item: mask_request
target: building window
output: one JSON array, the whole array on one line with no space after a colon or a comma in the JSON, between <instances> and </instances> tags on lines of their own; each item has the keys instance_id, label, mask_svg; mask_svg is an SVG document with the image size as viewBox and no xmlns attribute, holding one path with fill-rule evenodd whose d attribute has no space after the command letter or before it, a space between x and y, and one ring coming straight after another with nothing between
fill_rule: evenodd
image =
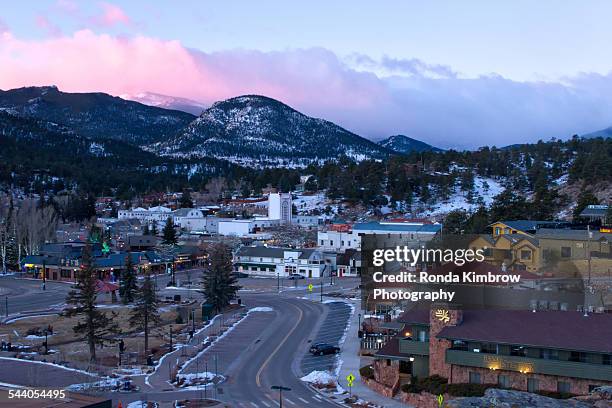
<instances>
[{"instance_id":1,"label":"building window","mask_svg":"<svg viewBox=\"0 0 612 408\"><path fill-rule=\"evenodd\" d=\"M452 349L457 350L461 350L466 351L468 350L468 346L466 342L459 340L454 340L452 343Z\"/></svg>"},{"instance_id":2,"label":"building window","mask_svg":"<svg viewBox=\"0 0 612 408\"><path fill-rule=\"evenodd\" d=\"M569 382L559 381L557 383L557 392L562 393L570 393L571 391L571 385Z\"/></svg>"},{"instance_id":3,"label":"building window","mask_svg":"<svg viewBox=\"0 0 612 408\"><path fill-rule=\"evenodd\" d=\"M501 231L501 228L500 227L496 227L495 230L495 235L500 235Z\"/></svg>"},{"instance_id":4,"label":"building window","mask_svg":"<svg viewBox=\"0 0 612 408\"><path fill-rule=\"evenodd\" d=\"M60 273L61 278L71 278L71 271L69 270L61 270Z\"/></svg>"},{"instance_id":5,"label":"building window","mask_svg":"<svg viewBox=\"0 0 612 408\"><path fill-rule=\"evenodd\" d=\"M420 329L417 331L417 335L418 341L422 342L426 342L429 341L429 334L428 330Z\"/></svg>"},{"instance_id":6,"label":"building window","mask_svg":"<svg viewBox=\"0 0 612 408\"><path fill-rule=\"evenodd\" d=\"M498 386L502 388L510 388L510 380L509 376L505 375L499 375L498 378Z\"/></svg>"},{"instance_id":7,"label":"building window","mask_svg":"<svg viewBox=\"0 0 612 408\"><path fill-rule=\"evenodd\" d=\"M324 244L324 240L321 240L320 243L321 246L325 245Z\"/></svg>"},{"instance_id":8,"label":"building window","mask_svg":"<svg viewBox=\"0 0 612 408\"><path fill-rule=\"evenodd\" d=\"M561 257L566 258L570 258L571 256L571 247L561 247Z\"/></svg>"},{"instance_id":9,"label":"building window","mask_svg":"<svg viewBox=\"0 0 612 408\"><path fill-rule=\"evenodd\" d=\"M330 246L331 246L335 245L333 244L333 240L330 240Z\"/></svg>"},{"instance_id":10,"label":"building window","mask_svg":"<svg viewBox=\"0 0 612 408\"><path fill-rule=\"evenodd\" d=\"M469 372L469 383L474 384L481 384L481 377L480 373L476 372Z\"/></svg>"},{"instance_id":11,"label":"building window","mask_svg":"<svg viewBox=\"0 0 612 408\"><path fill-rule=\"evenodd\" d=\"M481 352L484 353L493 354L497 354L497 345L493 343L482 343L481 346Z\"/></svg>"},{"instance_id":12,"label":"building window","mask_svg":"<svg viewBox=\"0 0 612 408\"><path fill-rule=\"evenodd\" d=\"M537 379L533 378L529 378L527 381L527 391L533 393L535 393L539 391L539 382Z\"/></svg>"},{"instance_id":13,"label":"building window","mask_svg":"<svg viewBox=\"0 0 612 408\"><path fill-rule=\"evenodd\" d=\"M557 360L559 359L558 352L557 350L543 349L542 349L540 354L540 358L550 360Z\"/></svg>"},{"instance_id":14,"label":"building window","mask_svg":"<svg viewBox=\"0 0 612 408\"><path fill-rule=\"evenodd\" d=\"M521 251L520 255L522 260L530 260L531 258L531 251L529 250L521 250Z\"/></svg>"},{"instance_id":15,"label":"building window","mask_svg":"<svg viewBox=\"0 0 612 408\"><path fill-rule=\"evenodd\" d=\"M386 366L390 366L391 364L391 360L390 359L386 359Z\"/></svg>"},{"instance_id":16,"label":"building window","mask_svg":"<svg viewBox=\"0 0 612 408\"><path fill-rule=\"evenodd\" d=\"M526 356L526 349L522 346L511 346L511 348L510 355L515 356L519 356L523 357Z\"/></svg>"}]
</instances>

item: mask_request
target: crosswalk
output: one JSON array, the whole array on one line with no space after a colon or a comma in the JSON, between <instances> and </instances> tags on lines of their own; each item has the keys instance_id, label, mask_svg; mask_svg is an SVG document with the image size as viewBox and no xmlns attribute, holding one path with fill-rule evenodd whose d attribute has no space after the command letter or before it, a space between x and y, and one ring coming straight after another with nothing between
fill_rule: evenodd
<instances>
[{"instance_id":1,"label":"crosswalk","mask_svg":"<svg viewBox=\"0 0 612 408\"><path fill-rule=\"evenodd\" d=\"M283 407L294 407L311 406L316 407L320 403L324 401L323 397L316 394L309 397L295 397L297 396L287 397L283 396ZM254 401L244 402L246 401L237 402L233 402L231 406L233 407L248 408L268 408L279 407L280 405L277 397L270 395L266 395L267 400Z\"/></svg>"}]
</instances>

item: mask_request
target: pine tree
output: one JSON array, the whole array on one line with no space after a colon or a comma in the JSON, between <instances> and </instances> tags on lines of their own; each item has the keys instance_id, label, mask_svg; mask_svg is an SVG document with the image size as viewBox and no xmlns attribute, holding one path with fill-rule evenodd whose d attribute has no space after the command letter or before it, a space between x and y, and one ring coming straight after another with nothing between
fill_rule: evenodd
<instances>
[{"instance_id":1,"label":"pine tree","mask_svg":"<svg viewBox=\"0 0 612 408\"><path fill-rule=\"evenodd\" d=\"M153 222L151 226L150 233L153 236L157 236L158 234L157 223L155 222Z\"/></svg>"},{"instance_id":2,"label":"pine tree","mask_svg":"<svg viewBox=\"0 0 612 408\"><path fill-rule=\"evenodd\" d=\"M193 208L193 201L189 191L185 190L181 196L179 203L179 207L182 208Z\"/></svg>"},{"instance_id":3,"label":"pine tree","mask_svg":"<svg viewBox=\"0 0 612 408\"><path fill-rule=\"evenodd\" d=\"M150 229L148 224L144 224L146 225L143 228L143 235L149 235L151 234Z\"/></svg>"},{"instance_id":4,"label":"pine tree","mask_svg":"<svg viewBox=\"0 0 612 408\"><path fill-rule=\"evenodd\" d=\"M236 294L240 287L237 283L237 279L232 273L233 270L231 250L227 245L221 243L213 245L209 253L209 267L205 269L202 281L203 290L202 291L206 298L206 302L212 305L217 313L229 304L231 300L235 298Z\"/></svg>"},{"instance_id":5,"label":"pine tree","mask_svg":"<svg viewBox=\"0 0 612 408\"><path fill-rule=\"evenodd\" d=\"M131 325L144 332L144 346L145 354L149 353L149 335L151 327L160 323L161 322L158 306L158 302L154 284L148 272L147 273L141 287L137 290L135 307L131 311L131 315L129 321Z\"/></svg>"},{"instance_id":6,"label":"pine tree","mask_svg":"<svg viewBox=\"0 0 612 408\"><path fill-rule=\"evenodd\" d=\"M91 254L91 248L88 244L83 250L81 267L78 272L76 290L72 290L67 294L66 303L73 306L66 310L65 315L68 317L78 316L82 317L73 328L75 335L84 337L89 347L90 360L91 364L96 362L96 345L102 345L108 342L113 342L108 337L115 335L118 331L118 327L116 323L104 313L99 310L96 305L97 294L96 281L96 273L93 267L93 260Z\"/></svg>"},{"instance_id":7,"label":"pine tree","mask_svg":"<svg viewBox=\"0 0 612 408\"><path fill-rule=\"evenodd\" d=\"M163 244L168 245L176 245L178 241L177 235L172 218L168 216L168 218L162 232L163 238Z\"/></svg>"},{"instance_id":8,"label":"pine tree","mask_svg":"<svg viewBox=\"0 0 612 408\"><path fill-rule=\"evenodd\" d=\"M127 252L125 269L121 275L121 279L119 291L121 299L124 304L133 303L137 289L137 279L136 275L132 261L131 252Z\"/></svg>"}]
</instances>

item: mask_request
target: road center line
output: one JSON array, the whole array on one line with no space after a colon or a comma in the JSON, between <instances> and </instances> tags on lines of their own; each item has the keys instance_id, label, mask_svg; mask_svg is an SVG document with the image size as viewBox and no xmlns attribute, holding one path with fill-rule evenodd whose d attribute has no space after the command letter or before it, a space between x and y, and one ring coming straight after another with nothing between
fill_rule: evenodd
<instances>
[{"instance_id":1,"label":"road center line","mask_svg":"<svg viewBox=\"0 0 612 408\"><path fill-rule=\"evenodd\" d=\"M303 311L298 307L290 303L288 303L292 306L296 308L299 312L299 316L296 323L283 339L274 350L268 357L264 362L258 371L256 375L256 383L258 387L261 387L261 383L260 378L262 372L268 364L269 362L282 346L296 329L300 323L302 319L303 315Z\"/></svg>"}]
</instances>

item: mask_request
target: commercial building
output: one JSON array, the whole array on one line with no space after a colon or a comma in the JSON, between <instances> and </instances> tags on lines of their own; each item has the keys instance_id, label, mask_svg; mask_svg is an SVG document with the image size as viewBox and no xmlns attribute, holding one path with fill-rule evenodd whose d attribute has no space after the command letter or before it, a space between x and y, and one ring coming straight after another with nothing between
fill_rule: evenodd
<instances>
[{"instance_id":1,"label":"commercial building","mask_svg":"<svg viewBox=\"0 0 612 408\"><path fill-rule=\"evenodd\" d=\"M410 382L412 376L423 377L438 375L448 379L449 383L497 384L499 388L510 388L530 392L547 391L577 394L585 394L597 386L612 384L612 314L587 314L569 311L483 310L456 310L440 306L427 310L415 310L404 313L396 321L402 325L398 336L391 339L375 354L374 370L375 380L391 394L397 391L402 384Z\"/></svg>"},{"instance_id":2,"label":"commercial building","mask_svg":"<svg viewBox=\"0 0 612 408\"><path fill-rule=\"evenodd\" d=\"M326 231L322 231L318 232L317 240L319 248L324 251L343 252L349 249L357 250L361 249L361 237L365 235L370 235L377 234L395 238L407 244L411 242L415 244L426 242L432 239L442 228L442 224L433 224L422 222L409 222L384 221L378 222L357 223L351 226L341 224L347 228L331 228Z\"/></svg>"},{"instance_id":3,"label":"commercial building","mask_svg":"<svg viewBox=\"0 0 612 408\"><path fill-rule=\"evenodd\" d=\"M291 274L298 273L305 277L312 278L321 277L327 269L323 254L319 251L315 249L299 249L259 246L241 247L236 253L234 257L234 265L236 271L253 275L286 277Z\"/></svg>"}]
</instances>

